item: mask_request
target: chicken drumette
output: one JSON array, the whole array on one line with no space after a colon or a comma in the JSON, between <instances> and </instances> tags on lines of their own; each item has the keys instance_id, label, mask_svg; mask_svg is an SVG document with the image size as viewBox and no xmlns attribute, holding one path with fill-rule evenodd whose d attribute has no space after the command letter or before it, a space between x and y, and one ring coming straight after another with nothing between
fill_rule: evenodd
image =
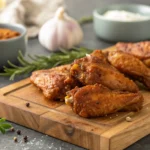
<instances>
[{"instance_id":1,"label":"chicken drumette","mask_svg":"<svg viewBox=\"0 0 150 150\"><path fill-rule=\"evenodd\" d=\"M143 83L146 87L150 89L150 69L141 61L137 58L132 55L130 55L126 53L119 51L113 51L108 53L108 58L109 62L121 72L127 75L128 75L134 79L135 79Z\"/></svg>"},{"instance_id":2,"label":"chicken drumette","mask_svg":"<svg viewBox=\"0 0 150 150\"><path fill-rule=\"evenodd\" d=\"M83 85L90 85L98 83L98 84L102 84L107 87L114 90L128 91L133 92L137 92L138 90L138 88L134 82L126 77L115 68L107 62L107 60L105 56L101 51L102 50L96 50L91 54L86 56L86 57L79 59L75 60L71 67L70 71L71 75L78 79Z\"/></svg>"},{"instance_id":3,"label":"chicken drumette","mask_svg":"<svg viewBox=\"0 0 150 150\"><path fill-rule=\"evenodd\" d=\"M51 69L45 70L40 70L33 72L31 77L30 78L31 82L37 86L38 88L42 90L45 97L49 99L54 100L58 99L63 101L66 94L66 92L72 89L76 86L78 85L79 87L79 83L74 77L70 76L69 72L70 68L70 65L62 65L64 66L56 67Z\"/></svg>"},{"instance_id":4,"label":"chicken drumette","mask_svg":"<svg viewBox=\"0 0 150 150\"><path fill-rule=\"evenodd\" d=\"M82 117L93 117L104 116L109 114L114 113L118 111L137 111L141 109L142 107L143 100L143 96L138 92L139 93L132 93L116 91L112 91L105 87L99 84L94 84L96 85L88 85L80 88L76 87L76 88L72 90L67 92L67 96L65 98L65 102L72 107L72 110L77 114Z\"/></svg>"}]
</instances>

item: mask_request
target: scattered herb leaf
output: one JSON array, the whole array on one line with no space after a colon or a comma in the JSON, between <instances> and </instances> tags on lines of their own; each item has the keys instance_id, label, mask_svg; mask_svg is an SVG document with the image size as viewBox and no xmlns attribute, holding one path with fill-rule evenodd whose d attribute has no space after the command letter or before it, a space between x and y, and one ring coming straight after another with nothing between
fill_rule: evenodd
<instances>
[{"instance_id":1,"label":"scattered herb leaf","mask_svg":"<svg viewBox=\"0 0 150 150\"><path fill-rule=\"evenodd\" d=\"M6 130L10 129L11 127L12 129L12 125L8 123L7 124L5 118L1 118L0 121L0 132L3 134L5 134Z\"/></svg>"}]
</instances>

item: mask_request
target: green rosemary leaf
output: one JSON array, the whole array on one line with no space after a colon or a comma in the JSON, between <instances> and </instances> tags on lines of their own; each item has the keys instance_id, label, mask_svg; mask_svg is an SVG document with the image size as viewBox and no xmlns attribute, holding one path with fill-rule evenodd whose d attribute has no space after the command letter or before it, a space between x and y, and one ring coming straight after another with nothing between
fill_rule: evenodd
<instances>
[{"instance_id":1,"label":"green rosemary leaf","mask_svg":"<svg viewBox=\"0 0 150 150\"><path fill-rule=\"evenodd\" d=\"M22 60L23 59L18 56L17 58L19 62L22 66L26 66L27 64Z\"/></svg>"},{"instance_id":2,"label":"green rosemary leaf","mask_svg":"<svg viewBox=\"0 0 150 150\"><path fill-rule=\"evenodd\" d=\"M3 72L5 73L0 73L0 76L10 76L10 73L8 72Z\"/></svg>"},{"instance_id":3,"label":"green rosemary leaf","mask_svg":"<svg viewBox=\"0 0 150 150\"><path fill-rule=\"evenodd\" d=\"M19 51L18 56L24 63L24 64L29 65L30 65L30 63L24 59L24 57L21 51Z\"/></svg>"},{"instance_id":4,"label":"green rosemary leaf","mask_svg":"<svg viewBox=\"0 0 150 150\"><path fill-rule=\"evenodd\" d=\"M10 79L11 81L14 80L14 79L16 75L15 71L14 73L10 75Z\"/></svg>"},{"instance_id":5,"label":"green rosemary leaf","mask_svg":"<svg viewBox=\"0 0 150 150\"><path fill-rule=\"evenodd\" d=\"M45 58L45 56L41 56L35 55L35 58L38 59Z\"/></svg>"},{"instance_id":6,"label":"green rosemary leaf","mask_svg":"<svg viewBox=\"0 0 150 150\"><path fill-rule=\"evenodd\" d=\"M28 57L32 60L35 61L38 60L29 54L28 53Z\"/></svg>"},{"instance_id":7,"label":"green rosemary leaf","mask_svg":"<svg viewBox=\"0 0 150 150\"><path fill-rule=\"evenodd\" d=\"M67 51L65 49L61 48L60 47L60 51L65 54L67 54Z\"/></svg>"},{"instance_id":8,"label":"green rosemary leaf","mask_svg":"<svg viewBox=\"0 0 150 150\"><path fill-rule=\"evenodd\" d=\"M19 68L19 67L13 64L8 60L7 63L8 61L9 66L15 68Z\"/></svg>"},{"instance_id":9,"label":"green rosemary leaf","mask_svg":"<svg viewBox=\"0 0 150 150\"><path fill-rule=\"evenodd\" d=\"M61 51L53 53L49 53L51 54L47 56L41 56L37 55L33 56L35 57L28 55L31 60L30 62L25 59L20 51L19 50L18 59L21 65L17 66L15 65L9 61L8 60L8 65L10 66L6 67L4 65L4 73L0 73L0 76L10 76L10 80L14 80L14 78L18 75L26 75L31 72L35 70L46 69L54 67L60 65L62 65L70 63L74 61L74 59L77 59L83 57L88 53L91 53L92 51L86 48L77 48L75 47L70 50L61 49Z\"/></svg>"},{"instance_id":10,"label":"green rosemary leaf","mask_svg":"<svg viewBox=\"0 0 150 150\"><path fill-rule=\"evenodd\" d=\"M11 68L6 68L3 70L7 73L12 73L16 71L16 70L20 70L15 68L9 67Z\"/></svg>"}]
</instances>

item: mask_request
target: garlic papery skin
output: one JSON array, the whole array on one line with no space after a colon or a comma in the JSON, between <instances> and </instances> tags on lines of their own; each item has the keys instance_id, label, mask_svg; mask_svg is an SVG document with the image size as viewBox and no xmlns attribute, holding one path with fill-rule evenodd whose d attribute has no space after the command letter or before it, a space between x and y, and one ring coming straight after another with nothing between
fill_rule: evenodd
<instances>
[{"instance_id":1,"label":"garlic papery skin","mask_svg":"<svg viewBox=\"0 0 150 150\"><path fill-rule=\"evenodd\" d=\"M39 42L46 48L51 51L55 51L60 49L59 48L69 49L77 45L82 41L83 37L83 33L81 28L77 21L69 16L65 13L64 8L60 7L62 8L58 8L54 17L45 23L41 28L39 34Z\"/></svg>"}]
</instances>

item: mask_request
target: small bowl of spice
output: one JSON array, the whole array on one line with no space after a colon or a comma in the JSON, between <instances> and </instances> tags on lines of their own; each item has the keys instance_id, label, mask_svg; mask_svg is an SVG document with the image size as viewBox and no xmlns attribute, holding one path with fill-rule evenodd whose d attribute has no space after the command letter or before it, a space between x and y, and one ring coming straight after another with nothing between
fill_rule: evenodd
<instances>
[{"instance_id":1,"label":"small bowl of spice","mask_svg":"<svg viewBox=\"0 0 150 150\"><path fill-rule=\"evenodd\" d=\"M98 37L105 40L115 42L121 41L130 42L135 42L139 41L148 40L150 39L150 28L149 30L150 22L150 6L143 5L139 4L113 4L115 5L110 5L97 9L93 12L94 20L94 30Z\"/></svg>"},{"instance_id":2,"label":"small bowl of spice","mask_svg":"<svg viewBox=\"0 0 150 150\"><path fill-rule=\"evenodd\" d=\"M8 60L13 63L17 63L18 62L17 58L19 50L20 52L21 50L22 54L25 54L27 42L26 33L26 28L21 25L17 24L0 24L0 68L1 68L6 65L7 65Z\"/></svg>"}]
</instances>

